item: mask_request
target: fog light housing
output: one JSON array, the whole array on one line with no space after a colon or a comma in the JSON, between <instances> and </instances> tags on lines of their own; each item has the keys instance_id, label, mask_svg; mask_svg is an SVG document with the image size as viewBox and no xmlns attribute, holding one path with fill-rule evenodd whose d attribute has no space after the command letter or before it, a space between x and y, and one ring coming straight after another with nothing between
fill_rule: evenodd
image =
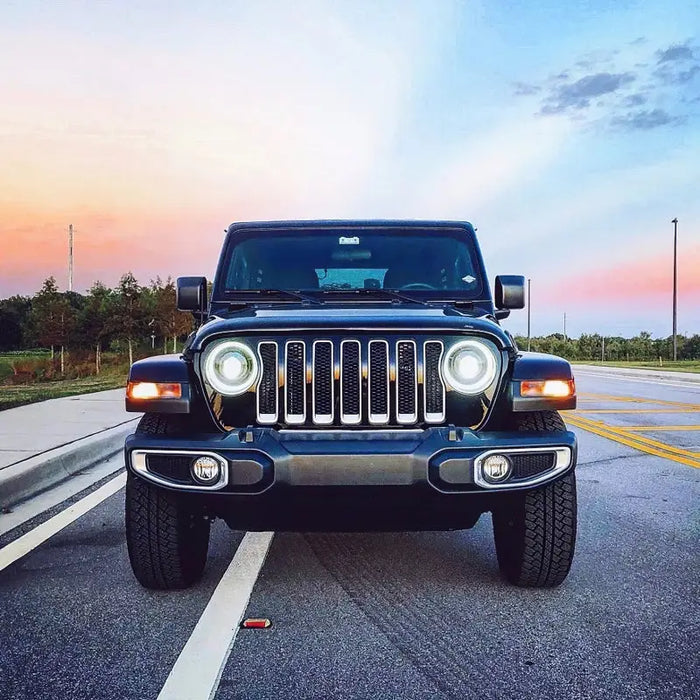
<instances>
[{"instance_id":1,"label":"fog light housing","mask_svg":"<svg viewBox=\"0 0 700 700\"><path fill-rule=\"evenodd\" d=\"M484 479L490 483L500 483L508 479L512 472L512 462L507 456L499 454L492 454L485 458L482 463L482 471Z\"/></svg>"},{"instance_id":2,"label":"fog light housing","mask_svg":"<svg viewBox=\"0 0 700 700\"><path fill-rule=\"evenodd\" d=\"M221 471L222 467L218 460L209 456L200 456L193 461L191 467L191 472L194 479L199 483L206 485L210 485L218 482L221 476Z\"/></svg>"}]
</instances>

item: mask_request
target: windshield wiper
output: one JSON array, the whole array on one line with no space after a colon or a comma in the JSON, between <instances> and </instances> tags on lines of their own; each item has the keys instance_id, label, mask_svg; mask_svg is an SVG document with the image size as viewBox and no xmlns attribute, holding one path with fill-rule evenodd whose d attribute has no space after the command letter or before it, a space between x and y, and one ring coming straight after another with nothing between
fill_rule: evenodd
<instances>
[{"instance_id":1,"label":"windshield wiper","mask_svg":"<svg viewBox=\"0 0 700 700\"><path fill-rule=\"evenodd\" d=\"M287 299L300 301L318 305L324 303L309 295L304 294L298 290L276 289L247 289L245 290L227 290L226 296L235 296L240 294L244 299L247 295L268 297L272 297L276 295L286 295Z\"/></svg>"},{"instance_id":2,"label":"windshield wiper","mask_svg":"<svg viewBox=\"0 0 700 700\"><path fill-rule=\"evenodd\" d=\"M397 291L378 288L357 288L355 289L344 289L322 290L324 294L344 294L360 296L373 296L377 294L382 295L387 299L394 301L399 301L418 304L426 306L433 306L424 300L407 295Z\"/></svg>"}]
</instances>

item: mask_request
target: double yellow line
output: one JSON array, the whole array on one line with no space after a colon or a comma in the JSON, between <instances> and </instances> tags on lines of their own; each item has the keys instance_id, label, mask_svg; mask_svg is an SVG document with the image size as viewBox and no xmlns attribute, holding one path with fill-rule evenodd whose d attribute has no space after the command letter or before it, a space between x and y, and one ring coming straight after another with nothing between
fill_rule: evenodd
<instances>
[{"instance_id":1,"label":"double yellow line","mask_svg":"<svg viewBox=\"0 0 700 700\"><path fill-rule=\"evenodd\" d=\"M578 414L566 414L565 419L567 423L595 434L653 455L665 458L691 467L700 468L700 454L669 445L637 434L630 434L623 428L611 426L602 422L586 418ZM649 426L648 430L653 430L654 426Z\"/></svg>"}]
</instances>

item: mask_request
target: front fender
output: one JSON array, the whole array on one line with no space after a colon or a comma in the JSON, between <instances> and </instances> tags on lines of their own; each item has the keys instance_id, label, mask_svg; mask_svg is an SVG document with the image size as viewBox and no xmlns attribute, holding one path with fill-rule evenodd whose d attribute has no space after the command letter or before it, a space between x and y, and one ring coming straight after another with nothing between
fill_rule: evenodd
<instances>
[{"instance_id":1,"label":"front fender","mask_svg":"<svg viewBox=\"0 0 700 700\"><path fill-rule=\"evenodd\" d=\"M576 393L568 397L523 397L520 392L520 381L562 380L567 381L574 379L570 362L560 357L542 353L519 352L514 362L509 391L509 398L512 412L524 412L544 410L570 410L576 408Z\"/></svg>"},{"instance_id":2,"label":"front fender","mask_svg":"<svg viewBox=\"0 0 700 700\"><path fill-rule=\"evenodd\" d=\"M127 394L125 401L126 411L133 412L177 413L184 414L190 413L195 395L195 379L192 367L181 355L173 354L149 357L138 361L131 366L129 374L129 382L179 383L182 388L180 398L138 399L134 399Z\"/></svg>"}]
</instances>

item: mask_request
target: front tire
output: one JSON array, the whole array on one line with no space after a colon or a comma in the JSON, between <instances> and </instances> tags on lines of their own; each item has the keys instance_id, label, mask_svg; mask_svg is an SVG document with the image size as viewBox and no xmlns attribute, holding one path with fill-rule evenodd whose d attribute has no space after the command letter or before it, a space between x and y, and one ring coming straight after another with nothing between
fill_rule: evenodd
<instances>
[{"instance_id":1,"label":"front tire","mask_svg":"<svg viewBox=\"0 0 700 700\"><path fill-rule=\"evenodd\" d=\"M202 514L192 510L186 500L181 495L149 483L128 471L127 476L125 514L127 548L132 569L137 580L146 588L157 590L184 589L195 583L201 578L206 562L210 532L210 522ZM152 434L168 434L173 428L166 417L146 414L139 424L137 431Z\"/></svg>"},{"instance_id":2,"label":"front tire","mask_svg":"<svg viewBox=\"0 0 700 700\"><path fill-rule=\"evenodd\" d=\"M577 505L575 473L571 471L555 482L544 487L511 496L507 505L493 511L492 515L496 550L500 569L505 578L513 584L523 587L556 587L564 581L570 569L574 553L577 524ZM562 432L567 428L557 412L543 411L523 414L517 417L517 429L528 431Z\"/></svg>"}]
</instances>

